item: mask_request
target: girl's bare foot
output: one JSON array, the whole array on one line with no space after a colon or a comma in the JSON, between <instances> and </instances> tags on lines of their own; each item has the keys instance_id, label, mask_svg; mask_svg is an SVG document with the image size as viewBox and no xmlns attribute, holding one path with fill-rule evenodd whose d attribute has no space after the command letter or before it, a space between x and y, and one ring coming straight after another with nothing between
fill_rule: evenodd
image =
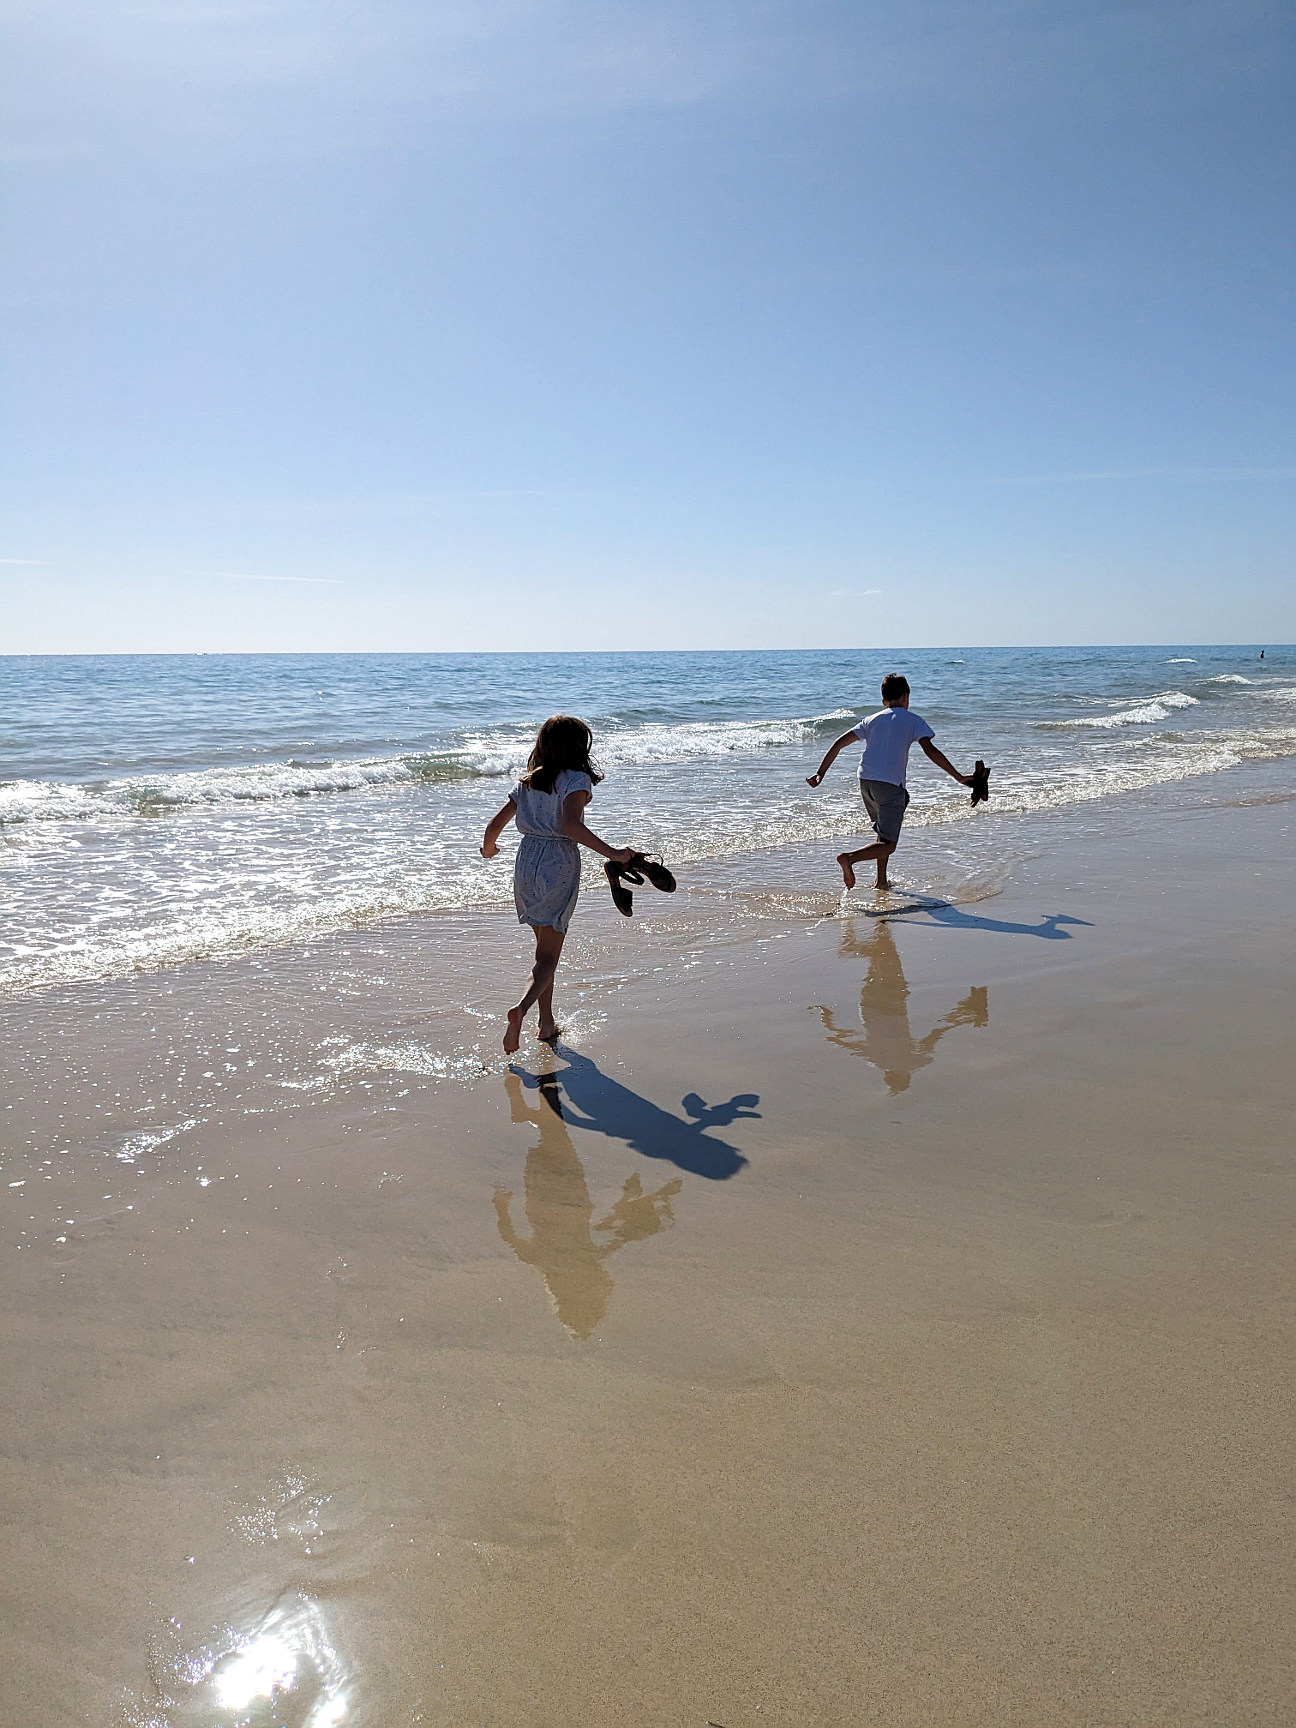
<instances>
[{"instance_id":1,"label":"girl's bare foot","mask_svg":"<svg viewBox=\"0 0 1296 1728\"><path fill-rule=\"evenodd\" d=\"M856 880L850 856L849 854L844 853L837 856L837 861L842 871L846 889L849 890L855 888Z\"/></svg>"},{"instance_id":2,"label":"girl's bare foot","mask_svg":"<svg viewBox=\"0 0 1296 1728\"><path fill-rule=\"evenodd\" d=\"M507 1027L503 1040L503 1049L505 1053L511 1055L517 1052L520 1044L523 1016L521 1010L515 1007L507 1012Z\"/></svg>"},{"instance_id":3,"label":"girl's bare foot","mask_svg":"<svg viewBox=\"0 0 1296 1728\"><path fill-rule=\"evenodd\" d=\"M561 1035L561 1029L556 1022L551 1022L547 1025L541 1026L538 1030L538 1037L540 1041L555 1047Z\"/></svg>"},{"instance_id":4,"label":"girl's bare foot","mask_svg":"<svg viewBox=\"0 0 1296 1728\"><path fill-rule=\"evenodd\" d=\"M876 891L883 892L889 892L892 886L888 879L882 879L877 881L875 885Z\"/></svg>"}]
</instances>

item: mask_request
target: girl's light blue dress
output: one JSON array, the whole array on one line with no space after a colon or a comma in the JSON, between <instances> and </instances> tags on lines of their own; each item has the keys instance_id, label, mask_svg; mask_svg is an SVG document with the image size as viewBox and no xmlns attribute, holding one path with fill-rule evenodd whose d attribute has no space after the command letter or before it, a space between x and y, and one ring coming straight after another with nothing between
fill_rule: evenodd
<instances>
[{"instance_id":1,"label":"girl's light blue dress","mask_svg":"<svg viewBox=\"0 0 1296 1728\"><path fill-rule=\"evenodd\" d=\"M519 784L509 794L516 807L516 824L523 836L515 862L514 891L519 922L534 926L548 926L566 933L578 897L581 869L579 844L561 832L563 802L573 791L593 792L593 782L588 775L571 769L559 772L553 793L544 793Z\"/></svg>"}]
</instances>

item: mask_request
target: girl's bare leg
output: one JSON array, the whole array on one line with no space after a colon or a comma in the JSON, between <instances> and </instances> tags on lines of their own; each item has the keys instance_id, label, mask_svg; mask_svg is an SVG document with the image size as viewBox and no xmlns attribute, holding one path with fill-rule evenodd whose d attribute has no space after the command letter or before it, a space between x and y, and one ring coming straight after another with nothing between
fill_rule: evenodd
<instances>
[{"instance_id":1,"label":"girl's bare leg","mask_svg":"<svg viewBox=\"0 0 1296 1728\"><path fill-rule=\"evenodd\" d=\"M506 1054L514 1054L519 1046L524 1018L534 1004L541 1002L541 1030L554 1030L552 1011L552 986L565 935L550 926L539 926L535 928L536 956L528 989L519 1003L508 1011L503 1047Z\"/></svg>"},{"instance_id":2,"label":"girl's bare leg","mask_svg":"<svg viewBox=\"0 0 1296 1728\"><path fill-rule=\"evenodd\" d=\"M553 1009L553 978L548 985L537 997L538 1015L538 1024L537 1035L542 1042L556 1044L560 1031L555 1019Z\"/></svg>"}]
</instances>

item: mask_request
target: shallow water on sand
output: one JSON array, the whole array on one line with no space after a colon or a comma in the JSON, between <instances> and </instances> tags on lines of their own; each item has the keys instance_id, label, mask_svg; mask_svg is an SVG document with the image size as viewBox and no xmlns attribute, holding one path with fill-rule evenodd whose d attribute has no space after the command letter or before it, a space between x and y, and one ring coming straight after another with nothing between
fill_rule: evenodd
<instances>
[{"instance_id":1,"label":"shallow water on sand","mask_svg":"<svg viewBox=\"0 0 1296 1728\"><path fill-rule=\"evenodd\" d=\"M858 833L861 813L849 758L816 793L804 781L831 738L874 709L882 672L903 669L943 748L965 768L980 754L994 767L991 810L971 811L965 794L915 755L909 827L958 874L989 819L1072 807L1296 754L1296 651L1143 648L1122 649L522 656L260 656L0 658L0 885L8 910L0 943L0 992L28 991L311 941L333 933L395 926L419 914L508 904L509 853L489 866L476 855L482 828L524 761L538 720L560 706L589 718L608 777L595 797L596 826L686 866Z\"/></svg>"},{"instance_id":2,"label":"shallow water on sand","mask_svg":"<svg viewBox=\"0 0 1296 1728\"><path fill-rule=\"evenodd\" d=\"M128 1214L170 1169L192 1174L189 1150L207 1130L297 1117L319 1107L352 1104L391 1111L423 1093L474 1085L509 1069L500 1047L503 1006L515 996L529 963L529 942L508 908L487 906L419 914L346 931L325 931L308 941L9 995L0 1001L0 1031L8 1052L2 1125L9 1184L0 1194L20 1246L56 1243L87 1220L64 1203L64 1171L89 1163L103 1174L89 1215L93 1220ZM676 895L637 890L632 919L616 915L600 871L589 869L562 962L557 1001L567 1043L582 1049L624 1014L623 999L646 988L662 1003L700 977L738 966L749 948L772 954L846 912L919 915L971 929L976 909L1022 878L1032 858L1100 835L1134 844L1177 809L1231 809L1296 795L1282 759L1062 812L1025 816L979 811L978 820L908 829L891 871L895 892L879 896L863 871L855 893L844 897L830 842L748 852L684 867ZM535 1053L533 1016L521 1053Z\"/></svg>"},{"instance_id":3,"label":"shallow water on sand","mask_svg":"<svg viewBox=\"0 0 1296 1728\"><path fill-rule=\"evenodd\" d=\"M491 987L518 972L520 932L491 909L10 1001L31 1042L6 1037L7 1210L5 1470L15 1548L0 1589L15 1656L0 1678L0 1714L37 1728L84 1720L119 1728L565 1728L577 1721L811 1728L854 1719L862 1696L885 1722L1000 1724L1269 1720L1284 1696L1282 1477L1290 1442L1280 1323L1289 1299L1290 1084L1283 1065L1290 800L1255 782L1259 810L1110 808L1103 836L1073 818L1024 827L1003 892L842 897L804 886L821 851L731 861L625 922L597 901L573 941L568 1039L504 1063Z\"/></svg>"}]
</instances>

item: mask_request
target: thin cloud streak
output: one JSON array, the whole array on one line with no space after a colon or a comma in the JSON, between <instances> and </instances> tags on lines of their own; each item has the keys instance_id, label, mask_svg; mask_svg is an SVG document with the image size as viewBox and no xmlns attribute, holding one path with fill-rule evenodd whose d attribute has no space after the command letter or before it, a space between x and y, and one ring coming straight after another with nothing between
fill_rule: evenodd
<instances>
[{"instance_id":1,"label":"thin cloud streak","mask_svg":"<svg viewBox=\"0 0 1296 1728\"><path fill-rule=\"evenodd\" d=\"M308 584L337 585L345 585L342 579L319 578L281 575L272 575L248 573L212 573L215 579Z\"/></svg>"},{"instance_id":2,"label":"thin cloud streak","mask_svg":"<svg viewBox=\"0 0 1296 1728\"><path fill-rule=\"evenodd\" d=\"M36 163L179 141L215 160L306 159L401 141L429 123L469 118L604 114L724 103L769 104L864 101L874 108L925 99L977 110L997 101L1039 100L1056 90L1059 64L1091 104L1122 105L1127 64L1155 52L1161 85L1191 96L1209 62L1212 95L1252 83L1267 68L1253 35L1221 27L1218 0L1180 0L1172 33L1145 0L1121 0L1115 7L1059 9L1039 1L987 7L988 21L955 0L882 0L808 7L785 0L714 0L708 8L667 0L342 0L310 6L299 0L222 0L184 7L165 0L67 0L52 6L26 1L13 24L9 148ZM1268 0L1236 0L1235 12L1263 11Z\"/></svg>"},{"instance_id":3,"label":"thin cloud streak","mask_svg":"<svg viewBox=\"0 0 1296 1728\"><path fill-rule=\"evenodd\" d=\"M1285 480L1296 479L1296 467L1281 468L1237 468L1221 469L1199 468L1154 468L1131 470L1108 470L1009 476L1000 477L991 483L1007 485L1038 485L1101 482L1118 482L1144 479L1178 481L1232 481Z\"/></svg>"}]
</instances>

